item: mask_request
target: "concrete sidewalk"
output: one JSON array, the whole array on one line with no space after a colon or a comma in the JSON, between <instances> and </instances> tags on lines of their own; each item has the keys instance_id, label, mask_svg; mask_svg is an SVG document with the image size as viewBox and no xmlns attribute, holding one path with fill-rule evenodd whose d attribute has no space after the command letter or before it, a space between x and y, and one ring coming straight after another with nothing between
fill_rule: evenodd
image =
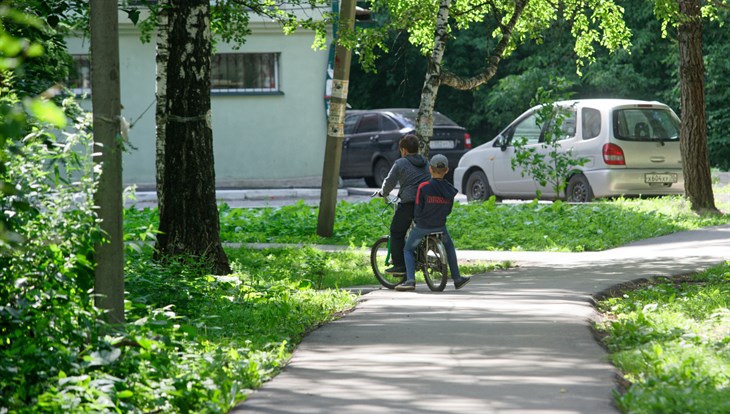
<instances>
[{"instance_id":1,"label":"concrete sidewalk","mask_svg":"<svg viewBox=\"0 0 730 414\"><path fill-rule=\"evenodd\" d=\"M527 253L511 258L521 267L476 276L464 290L454 291L452 284L443 292L430 292L425 285L419 285L415 293L380 289L364 295L354 312L309 334L297 349L285 370L231 412L238 413L617 413L612 397L617 372L607 360L607 354L593 337L590 325L596 313L592 305L594 295L618 284L644 278L688 274L730 259L730 226L726 225L651 239L604 252L571 254ZM487 253L459 251L460 258L484 258Z\"/></svg>"}]
</instances>

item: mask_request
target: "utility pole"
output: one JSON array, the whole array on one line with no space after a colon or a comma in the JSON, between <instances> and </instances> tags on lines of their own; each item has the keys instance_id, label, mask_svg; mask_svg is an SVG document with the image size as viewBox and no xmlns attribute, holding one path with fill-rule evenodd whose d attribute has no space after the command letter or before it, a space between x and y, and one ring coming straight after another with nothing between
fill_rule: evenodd
<instances>
[{"instance_id":1,"label":"utility pole","mask_svg":"<svg viewBox=\"0 0 730 414\"><path fill-rule=\"evenodd\" d=\"M122 191L122 160L120 82L117 2L105 0L90 0L91 50L91 72L94 152L100 154L94 157L94 163L102 165L102 171L94 197L105 240L95 245L95 256L96 262L94 291L95 295L95 305L107 312L106 318L109 323L118 324L124 323L124 263L122 217L123 208Z\"/></svg>"},{"instance_id":2,"label":"utility pole","mask_svg":"<svg viewBox=\"0 0 730 414\"><path fill-rule=\"evenodd\" d=\"M338 44L336 47L330 105L328 117L328 128L325 152L317 230L318 235L324 237L330 237L333 233L341 157L344 137L344 123L347 99L351 58L351 51ZM340 33L354 29L356 0L342 0L337 30ZM337 40L336 33L333 41Z\"/></svg>"}]
</instances>

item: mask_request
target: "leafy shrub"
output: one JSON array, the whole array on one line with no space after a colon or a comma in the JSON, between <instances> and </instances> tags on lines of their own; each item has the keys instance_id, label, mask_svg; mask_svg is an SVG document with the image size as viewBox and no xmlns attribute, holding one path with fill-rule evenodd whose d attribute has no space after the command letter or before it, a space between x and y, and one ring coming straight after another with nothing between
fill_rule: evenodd
<instances>
[{"instance_id":1,"label":"leafy shrub","mask_svg":"<svg viewBox=\"0 0 730 414\"><path fill-rule=\"evenodd\" d=\"M730 216L699 216L693 213L683 197L662 197L653 199L628 199L606 200L592 204L542 203L535 202L510 204L496 203L494 199L482 203L456 204L448 222L450 232L458 249L549 251L598 251L613 248L634 241L714 225L730 223ZM380 200L373 200L368 203L338 203L333 237L323 238L316 235L317 208L301 203L284 207L253 209L221 207L221 237L224 242L334 244L367 247L387 232L392 213ZM156 209L130 212L138 226L156 221Z\"/></svg>"},{"instance_id":2,"label":"leafy shrub","mask_svg":"<svg viewBox=\"0 0 730 414\"><path fill-rule=\"evenodd\" d=\"M611 298L601 302L598 307L610 318L608 322L598 327L607 333L604 341L612 353L611 359L623 372L630 385L625 393L616 395L618 406L627 413L685 413L689 412L724 413L730 411L730 283L730 261L686 280L666 281L624 293L622 297Z\"/></svg>"},{"instance_id":3,"label":"leafy shrub","mask_svg":"<svg viewBox=\"0 0 730 414\"><path fill-rule=\"evenodd\" d=\"M61 141L38 124L31 124L31 130L20 144L2 148L6 166L1 179L14 184L13 191L3 197L0 203L10 228L20 237L21 244L0 246L0 272L7 278L0 286L0 358L0 395L9 407L19 408L32 405L36 395L40 394L45 383L72 368L74 361L90 350L89 344L94 343L99 334L98 311L94 308L90 290L93 286L92 252L94 244L100 237L91 203L93 188L90 155L90 136L84 133L67 134ZM78 130L85 130L88 119L82 118L78 120Z\"/></svg>"}]
</instances>

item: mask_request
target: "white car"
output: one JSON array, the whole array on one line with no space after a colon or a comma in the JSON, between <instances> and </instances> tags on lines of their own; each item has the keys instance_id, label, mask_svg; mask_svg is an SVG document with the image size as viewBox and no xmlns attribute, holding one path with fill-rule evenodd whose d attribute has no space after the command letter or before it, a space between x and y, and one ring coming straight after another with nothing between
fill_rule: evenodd
<instances>
[{"instance_id":1,"label":"white car","mask_svg":"<svg viewBox=\"0 0 730 414\"><path fill-rule=\"evenodd\" d=\"M494 194L497 198L524 199L535 199L539 190L541 199L567 198L568 201L587 202L595 198L618 196L648 196L684 194L684 183L679 142L679 118L667 105L657 102L616 99L591 99L556 102L567 115L562 122L559 144L561 152L570 151L577 158L584 158L588 161L569 176L564 178L567 183L565 194L556 194L552 185L542 186L518 166L513 169L512 160L515 155L514 138L526 140L525 148L533 147L539 152L547 154L549 150L543 145L547 122L540 126L538 113L539 107L533 107L520 116L492 140L469 151L461 158L454 172L454 185L470 200L485 200Z\"/></svg>"}]
</instances>

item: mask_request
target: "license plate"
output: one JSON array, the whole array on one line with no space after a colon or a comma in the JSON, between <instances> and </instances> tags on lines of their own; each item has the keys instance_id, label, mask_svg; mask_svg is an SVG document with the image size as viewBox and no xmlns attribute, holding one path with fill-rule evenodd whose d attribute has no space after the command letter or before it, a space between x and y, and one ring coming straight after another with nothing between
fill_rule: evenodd
<instances>
[{"instance_id":1,"label":"license plate","mask_svg":"<svg viewBox=\"0 0 730 414\"><path fill-rule=\"evenodd\" d=\"M678 180L678 175L675 173L646 173L645 176L645 183L676 183Z\"/></svg>"},{"instance_id":2,"label":"license plate","mask_svg":"<svg viewBox=\"0 0 730 414\"><path fill-rule=\"evenodd\" d=\"M456 146L453 140L437 140L435 141L430 141L430 148L433 149L452 149Z\"/></svg>"}]
</instances>

